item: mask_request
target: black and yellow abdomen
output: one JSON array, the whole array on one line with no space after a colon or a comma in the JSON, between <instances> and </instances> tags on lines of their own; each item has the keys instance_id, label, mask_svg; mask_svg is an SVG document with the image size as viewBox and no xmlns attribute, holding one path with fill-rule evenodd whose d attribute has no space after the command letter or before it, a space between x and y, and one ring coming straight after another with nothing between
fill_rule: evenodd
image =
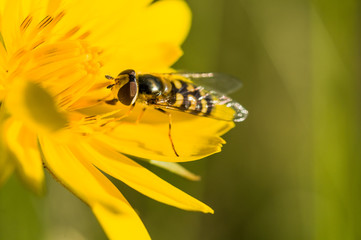
<instances>
[{"instance_id":1,"label":"black and yellow abdomen","mask_svg":"<svg viewBox=\"0 0 361 240\"><path fill-rule=\"evenodd\" d=\"M172 105L178 108L183 111L188 112L195 115L199 115L206 116L210 115L213 107L211 95L206 92L200 87L194 85L194 84L186 82L182 80L175 80L171 82L172 86L171 98L173 102L171 101Z\"/></svg>"}]
</instances>

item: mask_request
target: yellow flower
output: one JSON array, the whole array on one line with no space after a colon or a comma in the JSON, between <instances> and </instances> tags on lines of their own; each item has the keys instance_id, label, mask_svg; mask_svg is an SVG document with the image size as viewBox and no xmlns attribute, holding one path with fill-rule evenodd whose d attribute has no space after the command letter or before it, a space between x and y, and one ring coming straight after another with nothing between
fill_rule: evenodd
<instances>
[{"instance_id":1,"label":"yellow flower","mask_svg":"<svg viewBox=\"0 0 361 240\"><path fill-rule=\"evenodd\" d=\"M219 151L224 141L220 136L233 127L233 123L178 113L173 116L172 135L180 157L176 157L168 139L168 118L154 110L147 111L139 124L134 124L141 109L134 109L130 115L120 121L108 123L106 118L96 117L115 110L101 102L109 95L107 75L116 75L124 69L131 68L139 72L170 72L170 67L182 54L180 46L187 34L190 24L190 11L183 1L159 1L153 4L148 0L63 1L59 0L8 0L0 2L0 100L1 104L0 119L1 127L0 150L0 184L4 183L12 171L17 171L26 184L37 192L42 192L44 179L43 166L64 186L89 205L110 239L149 239L148 234L137 214L116 187L103 175L102 171L120 180L143 194L163 203L187 210L213 213L211 208L169 184L121 153L143 158L152 163L194 180L198 178L173 162L196 160Z\"/></svg>"}]
</instances>

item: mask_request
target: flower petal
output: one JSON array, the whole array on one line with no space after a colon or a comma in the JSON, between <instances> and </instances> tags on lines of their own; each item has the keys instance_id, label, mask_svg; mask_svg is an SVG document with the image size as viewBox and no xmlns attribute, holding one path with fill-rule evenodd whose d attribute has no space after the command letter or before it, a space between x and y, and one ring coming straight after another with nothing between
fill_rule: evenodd
<instances>
[{"instance_id":1,"label":"flower petal","mask_svg":"<svg viewBox=\"0 0 361 240\"><path fill-rule=\"evenodd\" d=\"M222 146L225 142L220 136L231 129L234 125L233 122L222 121L204 117L200 117L185 113L172 112L172 125L171 134L174 145L179 157L175 156L168 134L168 117L164 114L149 107L145 113L139 124L136 124L136 118L140 114L137 109L134 113L122 122L116 125L113 131L109 131L107 134L95 135L97 139L111 146L118 151L127 154L147 159L159 160L160 161L179 162L192 161L202 158L220 151Z\"/></svg>"},{"instance_id":2,"label":"flower petal","mask_svg":"<svg viewBox=\"0 0 361 240\"><path fill-rule=\"evenodd\" d=\"M149 160L149 163L158 167L162 168L187 179L193 181L198 181L200 180L200 176L193 173L188 170L181 165L177 163L173 162L169 162L153 160Z\"/></svg>"},{"instance_id":3,"label":"flower petal","mask_svg":"<svg viewBox=\"0 0 361 240\"><path fill-rule=\"evenodd\" d=\"M89 162L81 158L77 158L70 150L67 146L54 142L49 138L40 137L39 139L45 159L46 166L56 179L86 203L90 206L107 234L110 239L150 239L148 234L143 224L133 209L123 196L109 180L97 169Z\"/></svg>"},{"instance_id":4,"label":"flower petal","mask_svg":"<svg viewBox=\"0 0 361 240\"><path fill-rule=\"evenodd\" d=\"M22 23L27 16L32 15L36 11L38 19L35 20L39 21L46 15L43 15L45 12L47 1L37 0L3 0L0 4L0 14L2 17L0 24L0 31L2 35L6 48L8 54L12 54L19 50L19 47L23 47L24 40L21 34L20 27Z\"/></svg>"},{"instance_id":5,"label":"flower petal","mask_svg":"<svg viewBox=\"0 0 361 240\"><path fill-rule=\"evenodd\" d=\"M21 5L20 1L4 0L2 4L0 5L3 5L3 11L1 15L2 15L0 30L2 34L2 37L6 47L8 53L13 53L15 46L19 43L20 39L20 35L19 33L18 26L20 26L21 22L19 14L19 10Z\"/></svg>"},{"instance_id":6,"label":"flower petal","mask_svg":"<svg viewBox=\"0 0 361 240\"><path fill-rule=\"evenodd\" d=\"M136 215L136 213L132 214L126 213L115 214L114 212L108 210L107 208L100 204L95 204L92 206L92 210L95 215L99 221L110 240L111 239L133 239L146 240L150 238L143 226L139 226L142 224Z\"/></svg>"},{"instance_id":7,"label":"flower petal","mask_svg":"<svg viewBox=\"0 0 361 240\"><path fill-rule=\"evenodd\" d=\"M128 34L123 30L126 25L125 19L134 19L134 15L139 12L140 12L150 4L151 0L138 0L136 1L120 0L115 1L111 0L96 0L91 2L91 4L86 0L77 0L75 1L68 1L62 6L66 12L66 14L56 29L57 33L65 30L69 31L68 26L80 27L85 31L91 32L89 40L93 42L100 43L108 42L113 39L114 42L116 40L113 32L123 32L123 38ZM83 12L86 8L86 14L78 14Z\"/></svg>"},{"instance_id":8,"label":"flower petal","mask_svg":"<svg viewBox=\"0 0 361 240\"><path fill-rule=\"evenodd\" d=\"M112 38L108 43L106 55L109 55L109 60L105 66L106 74L117 74L123 70L129 68L135 69L138 72L162 72L169 71L169 67L176 62L183 53L180 48L180 45L184 40L189 31L191 19L191 14L187 4L183 1L171 1L158 1L141 10L135 11L130 14L124 14L120 16L120 20L112 32Z\"/></svg>"},{"instance_id":9,"label":"flower petal","mask_svg":"<svg viewBox=\"0 0 361 240\"><path fill-rule=\"evenodd\" d=\"M6 140L4 134L4 125L8 116L7 115L4 108L0 104L0 134L1 132L0 136L0 187L3 185L13 171L14 167L14 162L7 146L6 145Z\"/></svg>"},{"instance_id":10,"label":"flower petal","mask_svg":"<svg viewBox=\"0 0 361 240\"><path fill-rule=\"evenodd\" d=\"M89 159L97 167L103 171L122 181L131 187L144 194L156 200L182 209L194 211L201 211L205 213L213 213L213 210L206 205L171 185L154 174L142 166L138 164L121 154L115 151L110 147L97 141L91 141L90 144L86 143L79 143L73 151L79 159Z\"/></svg>"},{"instance_id":11,"label":"flower petal","mask_svg":"<svg viewBox=\"0 0 361 240\"><path fill-rule=\"evenodd\" d=\"M19 121L8 119L4 125L4 133L6 140L7 145L14 156L17 163L17 169L25 184L29 186L32 190L39 194L43 192L43 187L44 177L43 166L37 144L37 138L36 134L26 127Z\"/></svg>"},{"instance_id":12,"label":"flower petal","mask_svg":"<svg viewBox=\"0 0 361 240\"><path fill-rule=\"evenodd\" d=\"M100 135L96 136L99 140L112 146L120 152L142 158L149 159L155 159L161 161L180 162L193 161L221 151L221 147L225 142L219 137L215 136L190 134L188 135L179 135L175 134L175 131L172 131L172 137L175 148L179 156L176 156L168 136L168 126L159 124L157 126L148 124L139 124L138 126L125 124L122 124L116 128L116 130L106 135Z\"/></svg>"},{"instance_id":13,"label":"flower petal","mask_svg":"<svg viewBox=\"0 0 361 240\"><path fill-rule=\"evenodd\" d=\"M0 101L2 101L4 97L5 93L5 88L4 88L6 76L6 54L5 45L1 32L0 33ZM1 23L1 14L0 16L0 25Z\"/></svg>"},{"instance_id":14,"label":"flower petal","mask_svg":"<svg viewBox=\"0 0 361 240\"><path fill-rule=\"evenodd\" d=\"M112 74L116 75L123 70L128 69L133 69L139 72L168 72L170 66L174 64L182 55L183 53L179 45L167 42L160 42L152 43L145 42L137 44L128 44L122 47L117 47L116 54L112 56L112 61L109 61L107 65L105 65L103 70L108 74Z\"/></svg>"},{"instance_id":15,"label":"flower petal","mask_svg":"<svg viewBox=\"0 0 361 240\"><path fill-rule=\"evenodd\" d=\"M188 33L191 25L191 12L188 6L184 1L172 0L164 0L162 1L158 1L148 7L144 13L140 16L139 21L141 23L134 27L135 38L140 39L143 37L152 36L146 40L153 42L168 42L173 43L178 45L182 44Z\"/></svg>"}]
</instances>

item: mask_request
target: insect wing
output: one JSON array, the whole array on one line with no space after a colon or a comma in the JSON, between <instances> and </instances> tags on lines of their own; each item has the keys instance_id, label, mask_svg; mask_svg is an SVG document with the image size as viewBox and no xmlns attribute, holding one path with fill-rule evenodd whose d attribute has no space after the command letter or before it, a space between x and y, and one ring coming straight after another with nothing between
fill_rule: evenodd
<instances>
[{"instance_id":1,"label":"insect wing","mask_svg":"<svg viewBox=\"0 0 361 240\"><path fill-rule=\"evenodd\" d=\"M210 102L212 105L212 110L210 114L210 117L212 117L216 119L219 119L228 121L241 122L245 120L248 114L248 111L240 104L229 97L218 92L214 91L210 91L209 93L211 98Z\"/></svg>"},{"instance_id":2,"label":"insect wing","mask_svg":"<svg viewBox=\"0 0 361 240\"><path fill-rule=\"evenodd\" d=\"M202 86L204 88L209 91L215 91L224 95L228 95L235 92L241 88L242 87L242 83L236 78L230 75L225 74L221 73L194 73L182 72L178 72L176 73L170 73L170 75L176 76L180 76L190 80L192 82L196 85L198 86Z\"/></svg>"}]
</instances>

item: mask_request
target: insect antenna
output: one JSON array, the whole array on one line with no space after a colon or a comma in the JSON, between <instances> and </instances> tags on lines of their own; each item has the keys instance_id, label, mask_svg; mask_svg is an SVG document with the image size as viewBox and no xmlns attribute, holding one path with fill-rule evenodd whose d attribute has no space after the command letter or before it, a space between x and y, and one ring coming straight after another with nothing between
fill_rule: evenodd
<instances>
[{"instance_id":1,"label":"insect antenna","mask_svg":"<svg viewBox=\"0 0 361 240\"><path fill-rule=\"evenodd\" d=\"M105 78L109 80L114 80L114 77L113 77L109 75L105 75Z\"/></svg>"}]
</instances>

